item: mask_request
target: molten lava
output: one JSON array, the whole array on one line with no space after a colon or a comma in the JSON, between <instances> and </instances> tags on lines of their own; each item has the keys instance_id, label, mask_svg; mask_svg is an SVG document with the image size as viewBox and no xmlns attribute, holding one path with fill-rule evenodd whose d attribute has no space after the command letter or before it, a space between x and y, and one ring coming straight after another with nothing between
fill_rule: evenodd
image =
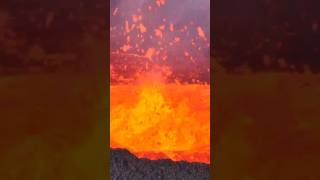
<instances>
[{"instance_id":1,"label":"molten lava","mask_svg":"<svg viewBox=\"0 0 320 180\"><path fill-rule=\"evenodd\" d=\"M209 163L210 157L210 100L210 89L208 85L204 85L190 84L186 85L178 84L151 84L140 85L117 85L111 86L111 120L110 124L111 134L111 147L122 148L126 148L139 157L145 157L153 159L169 158L173 160L184 160L192 162L202 162Z\"/></svg>"}]
</instances>

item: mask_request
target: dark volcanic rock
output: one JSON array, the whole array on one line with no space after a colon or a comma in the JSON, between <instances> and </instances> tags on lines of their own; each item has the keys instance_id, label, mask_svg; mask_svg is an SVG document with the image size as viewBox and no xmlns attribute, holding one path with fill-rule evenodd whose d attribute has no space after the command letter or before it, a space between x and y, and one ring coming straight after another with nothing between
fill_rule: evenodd
<instances>
[{"instance_id":1,"label":"dark volcanic rock","mask_svg":"<svg viewBox=\"0 0 320 180\"><path fill-rule=\"evenodd\" d=\"M175 162L170 160L156 160L140 159L136 157L130 153L126 150L118 149L112 149L110 152L110 172L112 180L177 180L210 180L210 166L206 164L198 163L179 162Z\"/></svg>"}]
</instances>

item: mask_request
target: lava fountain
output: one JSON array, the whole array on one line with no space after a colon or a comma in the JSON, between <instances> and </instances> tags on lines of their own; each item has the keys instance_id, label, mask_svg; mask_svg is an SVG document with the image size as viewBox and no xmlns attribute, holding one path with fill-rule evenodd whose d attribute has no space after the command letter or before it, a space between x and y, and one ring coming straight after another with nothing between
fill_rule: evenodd
<instances>
[{"instance_id":1,"label":"lava fountain","mask_svg":"<svg viewBox=\"0 0 320 180\"><path fill-rule=\"evenodd\" d=\"M159 159L170 159L176 161L201 162L210 163L210 74L209 67L210 63L209 52L209 0L200 0L196 5L194 1L183 2L176 0L167 1L163 0L149 1L139 0L135 1L124 0L111 2L111 22L110 26L111 48L110 75L111 79L110 112L110 148L125 148L137 156L154 160ZM179 13L180 17L175 16L173 12Z\"/></svg>"}]
</instances>

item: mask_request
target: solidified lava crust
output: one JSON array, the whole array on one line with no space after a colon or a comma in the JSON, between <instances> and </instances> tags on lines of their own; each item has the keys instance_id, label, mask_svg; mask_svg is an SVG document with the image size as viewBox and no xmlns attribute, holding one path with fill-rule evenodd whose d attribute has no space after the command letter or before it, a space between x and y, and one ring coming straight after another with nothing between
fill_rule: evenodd
<instances>
[{"instance_id":1,"label":"solidified lava crust","mask_svg":"<svg viewBox=\"0 0 320 180\"><path fill-rule=\"evenodd\" d=\"M110 168L111 180L210 180L210 166L206 164L202 163L191 163L182 161L176 162L167 159L163 160L156 160L140 159L131 154L129 151L122 149L110 149Z\"/></svg>"}]
</instances>

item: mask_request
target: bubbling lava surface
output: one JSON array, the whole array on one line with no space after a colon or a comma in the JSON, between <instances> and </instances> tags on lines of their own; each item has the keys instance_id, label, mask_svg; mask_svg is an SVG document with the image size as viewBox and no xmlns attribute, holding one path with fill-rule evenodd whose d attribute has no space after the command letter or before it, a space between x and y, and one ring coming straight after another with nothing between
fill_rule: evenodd
<instances>
[{"instance_id":1,"label":"bubbling lava surface","mask_svg":"<svg viewBox=\"0 0 320 180\"><path fill-rule=\"evenodd\" d=\"M138 157L152 159L170 159L176 161L201 162L210 163L210 100L209 69L210 59L205 57L209 47L207 32L208 27L202 27L189 19L182 21L186 24L176 29L177 23L170 21L165 12L161 13L161 8L171 5L164 0L150 1L146 2L142 1L138 7L131 7L131 10L124 10L120 3L111 5L111 25L110 29L111 45L110 78L111 82L110 93L110 147L127 149ZM133 6L132 1L124 0L129 2L128 6ZM154 18L163 16L160 21Z\"/></svg>"}]
</instances>

